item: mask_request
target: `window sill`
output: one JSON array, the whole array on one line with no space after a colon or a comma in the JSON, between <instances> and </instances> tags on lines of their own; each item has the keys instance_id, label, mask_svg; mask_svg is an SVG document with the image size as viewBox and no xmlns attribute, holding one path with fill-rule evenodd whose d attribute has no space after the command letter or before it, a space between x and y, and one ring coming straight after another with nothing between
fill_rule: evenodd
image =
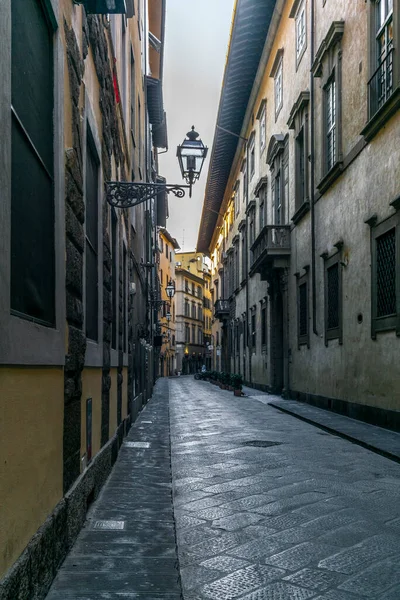
<instances>
[{"instance_id":1,"label":"window sill","mask_svg":"<svg viewBox=\"0 0 400 600\"><path fill-rule=\"evenodd\" d=\"M370 141L380 130L383 126L394 114L400 106L400 84L393 92L389 99L381 107L370 119L364 128L361 132L366 141Z\"/></svg>"},{"instance_id":2,"label":"window sill","mask_svg":"<svg viewBox=\"0 0 400 600\"><path fill-rule=\"evenodd\" d=\"M376 340L376 334L382 332L394 331L399 338L400 336L400 315L389 315L391 316L376 318L378 317L372 318L372 339Z\"/></svg>"},{"instance_id":3,"label":"window sill","mask_svg":"<svg viewBox=\"0 0 400 600\"><path fill-rule=\"evenodd\" d=\"M310 208L310 202L306 199L297 210L292 217L292 222L296 225L300 222L305 215L309 212Z\"/></svg>"},{"instance_id":4,"label":"window sill","mask_svg":"<svg viewBox=\"0 0 400 600\"><path fill-rule=\"evenodd\" d=\"M318 191L322 194L339 178L343 171L343 161L337 161L334 166L330 169L328 173L326 173L317 186Z\"/></svg>"}]
</instances>

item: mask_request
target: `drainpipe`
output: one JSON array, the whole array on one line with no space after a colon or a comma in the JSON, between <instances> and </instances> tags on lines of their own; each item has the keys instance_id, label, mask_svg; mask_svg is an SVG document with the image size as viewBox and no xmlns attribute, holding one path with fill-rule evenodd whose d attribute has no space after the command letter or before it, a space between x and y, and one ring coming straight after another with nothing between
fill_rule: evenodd
<instances>
[{"instance_id":1,"label":"drainpipe","mask_svg":"<svg viewBox=\"0 0 400 600\"><path fill-rule=\"evenodd\" d=\"M315 0L310 0L311 15L310 48L310 196L311 218L311 259L312 281L312 311L313 333L318 336L316 317L316 252L315 219L314 191L315 181L315 128L314 124L315 120L314 80L312 70L312 66L314 61L315 47L315 42L314 38L315 32L314 26L315 12Z\"/></svg>"}]
</instances>

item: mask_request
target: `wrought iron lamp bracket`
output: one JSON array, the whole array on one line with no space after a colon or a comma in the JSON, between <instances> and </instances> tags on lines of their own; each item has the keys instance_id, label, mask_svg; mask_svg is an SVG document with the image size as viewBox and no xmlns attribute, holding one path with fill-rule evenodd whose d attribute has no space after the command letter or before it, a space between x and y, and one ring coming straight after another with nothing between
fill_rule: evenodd
<instances>
[{"instance_id":1,"label":"wrought iron lamp bracket","mask_svg":"<svg viewBox=\"0 0 400 600\"><path fill-rule=\"evenodd\" d=\"M191 191L192 185L180 185L163 183L123 182L106 182L106 194L107 202L112 206L116 208L128 208L136 206L148 200L155 198L162 191L173 194L179 198L185 197L185 189L189 189L189 196L191 196Z\"/></svg>"}]
</instances>

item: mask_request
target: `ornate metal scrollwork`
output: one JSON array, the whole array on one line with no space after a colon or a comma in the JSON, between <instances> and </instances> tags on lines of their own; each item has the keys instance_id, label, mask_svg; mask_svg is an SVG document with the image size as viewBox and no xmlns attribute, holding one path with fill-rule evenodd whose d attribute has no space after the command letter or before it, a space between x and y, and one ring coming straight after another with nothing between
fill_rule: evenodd
<instances>
[{"instance_id":1,"label":"ornate metal scrollwork","mask_svg":"<svg viewBox=\"0 0 400 600\"><path fill-rule=\"evenodd\" d=\"M156 197L160 191L164 191L169 194L170 192L179 198L185 197L185 188L190 189L191 185L180 185L161 183L113 182L106 182L106 197L109 204L116 208L129 208L137 205Z\"/></svg>"}]
</instances>

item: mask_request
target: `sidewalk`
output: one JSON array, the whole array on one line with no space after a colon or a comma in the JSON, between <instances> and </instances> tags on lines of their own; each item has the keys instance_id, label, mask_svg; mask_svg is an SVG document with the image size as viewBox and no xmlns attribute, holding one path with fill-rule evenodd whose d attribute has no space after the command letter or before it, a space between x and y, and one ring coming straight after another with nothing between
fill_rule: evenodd
<instances>
[{"instance_id":1,"label":"sidewalk","mask_svg":"<svg viewBox=\"0 0 400 600\"><path fill-rule=\"evenodd\" d=\"M247 387L243 387L244 394L256 400L269 405L284 412L346 439L393 460L400 463L400 434L392 431L357 420L301 402L283 399L279 396L272 395Z\"/></svg>"},{"instance_id":2,"label":"sidewalk","mask_svg":"<svg viewBox=\"0 0 400 600\"><path fill-rule=\"evenodd\" d=\"M171 487L168 391L168 380L160 380L154 389L153 397L138 417L122 447L117 462L99 498L90 512L85 526L58 574L46 600L157 600L161 598L168 600L177 600L181 598L177 561Z\"/></svg>"}]
</instances>

